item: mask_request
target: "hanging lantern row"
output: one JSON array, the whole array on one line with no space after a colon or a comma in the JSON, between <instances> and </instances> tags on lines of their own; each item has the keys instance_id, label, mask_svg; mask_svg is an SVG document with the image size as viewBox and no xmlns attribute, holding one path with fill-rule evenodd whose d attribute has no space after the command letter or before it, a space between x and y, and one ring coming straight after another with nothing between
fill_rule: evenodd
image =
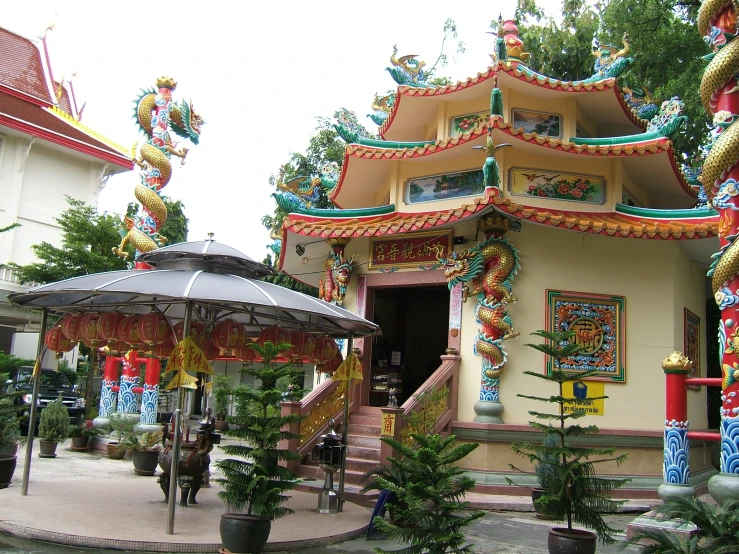
<instances>
[{"instance_id":1,"label":"hanging lantern row","mask_svg":"<svg viewBox=\"0 0 739 554\"><path fill-rule=\"evenodd\" d=\"M102 314L73 312L65 316L60 323L45 334L45 345L55 352L70 352L79 341L91 348L107 346L111 353L124 353L131 349L148 351L156 358L168 358L176 344L173 340L169 322L161 313L154 312L144 315L126 315L116 312ZM324 335L315 335L295 330L291 331L278 327L266 327L256 339L249 338L243 325L233 320L224 320L215 325L209 337L205 330L205 325L199 321L190 321L190 336L203 351L208 360L216 360L224 350L247 364L260 360L258 353L248 344L255 343L263 346L267 341L276 344L287 343L291 345L285 356L291 361L299 365L305 360L315 363L324 372L332 372L339 350L334 340ZM183 339L184 323L179 321L173 328L175 337L178 342Z\"/></svg>"}]
</instances>

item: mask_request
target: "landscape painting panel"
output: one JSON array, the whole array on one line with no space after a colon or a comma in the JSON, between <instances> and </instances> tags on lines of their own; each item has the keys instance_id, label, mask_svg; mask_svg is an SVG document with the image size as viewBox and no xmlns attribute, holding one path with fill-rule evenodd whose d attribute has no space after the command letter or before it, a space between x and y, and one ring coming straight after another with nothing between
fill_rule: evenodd
<instances>
[{"instance_id":1,"label":"landscape painting panel","mask_svg":"<svg viewBox=\"0 0 739 554\"><path fill-rule=\"evenodd\" d=\"M484 191L484 179L482 169L469 171L445 174L419 178L411 179L406 183L406 196L408 204L449 199L465 196L481 195Z\"/></svg>"},{"instance_id":2,"label":"landscape painting panel","mask_svg":"<svg viewBox=\"0 0 739 554\"><path fill-rule=\"evenodd\" d=\"M514 129L522 129L526 133L536 133L540 136L561 137L561 116L554 114L518 109L512 109L512 124Z\"/></svg>"}]
</instances>

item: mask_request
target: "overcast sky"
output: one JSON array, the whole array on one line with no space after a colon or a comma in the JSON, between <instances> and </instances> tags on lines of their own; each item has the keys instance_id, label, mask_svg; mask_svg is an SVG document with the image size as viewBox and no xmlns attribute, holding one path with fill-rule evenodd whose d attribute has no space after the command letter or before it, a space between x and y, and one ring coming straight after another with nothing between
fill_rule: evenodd
<instances>
[{"instance_id":1,"label":"overcast sky","mask_svg":"<svg viewBox=\"0 0 739 554\"><path fill-rule=\"evenodd\" d=\"M318 116L329 116L342 106L354 111L372 132L377 128L367 117L374 94L396 87L386 70L395 43L401 55L416 54L430 66L439 55L445 19L453 18L468 51L457 59L452 56L456 41L448 40L449 65L436 73L460 81L487 69L495 38L488 34L490 20L513 15L514 3L467 0L452 2L433 1L357 2L328 0L263 2L187 1L142 3L114 1L28 0L3 6L0 25L28 36L40 36L50 23L57 22L47 38L55 79L78 72L73 81L79 106L86 101L82 122L127 147L138 138L131 116L138 89L153 86L158 75L172 76L178 83L175 99L191 99L206 121L199 146L192 147L184 167L177 168L164 194L184 202L190 222L190 240L203 240L207 233L261 261L270 240L259 219L274 208L268 179L288 158L291 151L304 151ZM138 180L137 170L110 179L99 200L100 211L124 212ZM557 14L562 1L539 1L548 13Z\"/></svg>"}]
</instances>

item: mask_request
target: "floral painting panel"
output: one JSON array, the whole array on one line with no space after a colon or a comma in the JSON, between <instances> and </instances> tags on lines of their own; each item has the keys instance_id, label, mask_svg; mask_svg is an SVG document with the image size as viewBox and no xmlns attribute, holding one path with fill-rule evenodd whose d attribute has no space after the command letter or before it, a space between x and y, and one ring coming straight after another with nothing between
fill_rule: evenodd
<instances>
[{"instance_id":1,"label":"floral painting panel","mask_svg":"<svg viewBox=\"0 0 739 554\"><path fill-rule=\"evenodd\" d=\"M406 198L408 204L449 199L465 196L481 195L484 191L484 179L482 169L462 172L453 173L410 179L406 184Z\"/></svg>"},{"instance_id":2,"label":"floral painting panel","mask_svg":"<svg viewBox=\"0 0 739 554\"><path fill-rule=\"evenodd\" d=\"M456 138L465 134L483 129L487 124L489 117L489 112L480 112L454 117L452 120L450 132L451 138Z\"/></svg>"},{"instance_id":3,"label":"floral painting panel","mask_svg":"<svg viewBox=\"0 0 739 554\"><path fill-rule=\"evenodd\" d=\"M513 195L579 202L600 204L605 201L605 182L603 178L598 176L566 173L524 168L512 168L510 171L508 188L509 192Z\"/></svg>"},{"instance_id":4,"label":"floral painting panel","mask_svg":"<svg viewBox=\"0 0 739 554\"><path fill-rule=\"evenodd\" d=\"M526 133L535 133L540 136L557 137L561 137L561 116L554 114L518 109L512 109L512 124L514 129L522 129Z\"/></svg>"},{"instance_id":5,"label":"floral painting panel","mask_svg":"<svg viewBox=\"0 0 739 554\"><path fill-rule=\"evenodd\" d=\"M567 342L573 342L583 347L580 352L563 360L559 368L569 373L581 373L594 370L598 373L588 379L616 382L625 382L625 342L624 315L625 297L547 290L547 330L562 332L570 331L574 333ZM547 361L547 373L551 374L552 368L551 361Z\"/></svg>"}]
</instances>

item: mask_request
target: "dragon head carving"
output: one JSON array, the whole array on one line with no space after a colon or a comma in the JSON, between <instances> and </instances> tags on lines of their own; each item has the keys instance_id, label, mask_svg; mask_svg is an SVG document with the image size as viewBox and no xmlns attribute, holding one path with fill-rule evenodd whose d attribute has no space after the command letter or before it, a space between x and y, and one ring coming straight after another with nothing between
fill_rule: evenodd
<instances>
[{"instance_id":1,"label":"dragon head carving","mask_svg":"<svg viewBox=\"0 0 739 554\"><path fill-rule=\"evenodd\" d=\"M172 131L181 137L189 140L194 144L198 144L201 131L205 121L194 109L193 104L184 101L176 106L179 110L172 110L170 123Z\"/></svg>"},{"instance_id":2,"label":"dragon head carving","mask_svg":"<svg viewBox=\"0 0 739 554\"><path fill-rule=\"evenodd\" d=\"M448 258L442 258L437 256L438 261L445 269L445 276L447 280L449 288L451 288L458 284L463 283L479 276L484 271L484 265L482 257L473 249L469 249L462 252L452 252Z\"/></svg>"}]
</instances>

